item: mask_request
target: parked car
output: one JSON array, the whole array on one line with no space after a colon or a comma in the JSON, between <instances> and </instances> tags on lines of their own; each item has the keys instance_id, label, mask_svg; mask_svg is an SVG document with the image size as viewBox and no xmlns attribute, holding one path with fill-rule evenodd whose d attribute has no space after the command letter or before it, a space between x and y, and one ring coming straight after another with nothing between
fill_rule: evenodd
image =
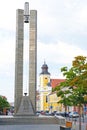
<instances>
[{"instance_id":1,"label":"parked car","mask_svg":"<svg viewBox=\"0 0 87 130\"><path fill-rule=\"evenodd\" d=\"M69 115L70 118L75 118L79 117L79 113L77 112L70 112Z\"/></svg>"},{"instance_id":2,"label":"parked car","mask_svg":"<svg viewBox=\"0 0 87 130\"><path fill-rule=\"evenodd\" d=\"M40 115L40 111L36 111L36 115L39 116Z\"/></svg>"},{"instance_id":3,"label":"parked car","mask_svg":"<svg viewBox=\"0 0 87 130\"><path fill-rule=\"evenodd\" d=\"M67 112L61 112L61 116L65 117L69 117L69 113Z\"/></svg>"},{"instance_id":4,"label":"parked car","mask_svg":"<svg viewBox=\"0 0 87 130\"><path fill-rule=\"evenodd\" d=\"M69 117L69 113L67 112L56 112L56 114L54 115L65 117Z\"/></svg>"},{"instance_id":5,"label":"parked car","mask_svg":"<svg viewBox=\"0 0 87 130\"><path fill-rule=\"evenodd\" d=\"M56 115L55 113L55 117L59 119L64 119L66 118L60 115Z\"/></svg>"},{"instance_id":6,"label":"parked car","mask_svg":"<svg viewBox=\"0 0 87 130\"><path fill-rule=\"evenodd\" d=\"M40 113L41 115L45 115L45 111L41 111Z\"/></svg>"}]
</instances>

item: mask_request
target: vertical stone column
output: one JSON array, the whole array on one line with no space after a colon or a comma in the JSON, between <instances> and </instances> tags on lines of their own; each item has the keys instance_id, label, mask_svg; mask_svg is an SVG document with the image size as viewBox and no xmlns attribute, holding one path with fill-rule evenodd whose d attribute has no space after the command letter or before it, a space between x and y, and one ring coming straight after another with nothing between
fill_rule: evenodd
<instances>
[{"instance_id":1,"label":"vertical stone column","mask_svg":"<svg viewBox=\"0 0 87 130\"><path fill-rule=\"evenodd\" d=\"M34 113L36 110L36 82L37 68L37 11L35 10L30 10L30 26L29 31L30 29L29 38L30 36L29 47L29 97L33 107Z\"/></svg>"},{"instance_id":2,"label":"vertical stone column","mask_svg":"<svg viewBox=\"0 0 87 130\"><path fill-rule=\"evenodd\" d=\"M24 34L24 10L18 9L16 12L16 49L15 64L15 112L16 114L19 108L20 104L23 94L23 48Z\"/></svg>"}]
</instances>

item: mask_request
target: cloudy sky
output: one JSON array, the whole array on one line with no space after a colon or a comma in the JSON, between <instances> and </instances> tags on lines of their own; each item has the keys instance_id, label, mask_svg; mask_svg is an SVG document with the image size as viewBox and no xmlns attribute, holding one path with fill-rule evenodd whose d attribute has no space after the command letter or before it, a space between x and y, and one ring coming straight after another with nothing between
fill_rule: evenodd
<instances>
[{"instance_id":1,"label":"cloudy sky","mask_svg":"<svg viewBox=\"0 0 87 130\"><path fill-rule=\"evenodd\" d=\"M16 34L16 9L24 9L24 5L25 1L30 3L29 7L31 11L33 9L37 10L37 80L38 80L39 74L41 71L41 67L45 60L49 68L49 72L51 73L51 78L62 78L62 75L60 71L60 68L64 66L71 66L72 61L74 57L80 55L87 56L87 0L35 0L31 0L27 1L23 0L4 0L0 1L0 95L3 95L7 97L8 101L12 102L13 100L14 102L14 87L15 57L15 44L16 38L15 40ZM27 63L28 55L27 56L28 48L27 39L25 40L25 44L24 53L25 61L24 63L26 67L25 68L28 68L26 64ZM27 86L28 79L27 78L27 70L29 69L24 69L24 86ZM36 85L38 86L39 85L39 81Z\"/></svg>"}]
</instances>

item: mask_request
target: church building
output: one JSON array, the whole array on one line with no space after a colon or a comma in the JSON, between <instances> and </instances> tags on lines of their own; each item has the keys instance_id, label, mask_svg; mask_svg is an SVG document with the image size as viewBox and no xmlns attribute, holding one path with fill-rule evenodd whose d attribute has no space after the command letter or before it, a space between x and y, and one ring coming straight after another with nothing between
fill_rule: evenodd
<instances>
[{"instance_id":1,"label":"church building","mask_svg":"<svg viewBox=\"0 0 87 130\"><path fill-rule=\"evenodd\" d=\"M57 93L53 93L52 91L52 87L53 88L60 84L60 82L62 82L65 80L63 79L51 79L51 75L48 71L48 65L46 63L45 61L41 68L42 70L42 71L39 76L39 87L37 99L37 109L40 111L52 111L50 112L54 111L58 111L56 110L60 109L60 104L56 103L60 100L59 99L56 94Z\"/></svg>"}]
</instances>

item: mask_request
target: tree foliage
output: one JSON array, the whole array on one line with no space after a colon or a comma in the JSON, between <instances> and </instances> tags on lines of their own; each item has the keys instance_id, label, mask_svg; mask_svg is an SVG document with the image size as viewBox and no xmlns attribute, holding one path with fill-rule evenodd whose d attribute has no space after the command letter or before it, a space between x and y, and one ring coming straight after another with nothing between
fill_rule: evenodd
<instances>
[{"instance_id":1,"label":"tree foliage","mask_svg":"<svg viewBox=\"0 0 87 130\"><path fill-rule=\"evenodd\" d=\"M69 96L67 97L71 99L66 99L71 101L70 102L72 101L71 105L75 105L73 104L78 105L79 103L79 105L83 104L87 102L86 98L84 98L87 94L87 57L82 56L78 56L76 57L75 58L73 62L72 60L72 66L69 70L68 67L63 67L62 66L61 71L65 77L65 81L60 83L60 85L56 87L53 91L57 90L55 91L57 91L57 95L60 96L61 96L61 100L63 100L63 101L59 101L61 102L65 101L64 100L64 96L65 98L67 94ZM63 89L66 88L68 88L68 92L67 89Z\"/></svg>"},{"instance_id":2,"label":"tree foliage","mask_svg":"<svg viewBox=\"0 0 87 130\"><path fill-rule=\"evenodd\" d=\"M77 56L72 62L72 66L69 70L66 66L61 68L61 72L63 73L63 76L65 76L65 81L59 84L61 85L57 86L54 90L53 88L53 91L57 91L57 95L61 97L61 100L59 102L64 104L66 106L79 106L79 111L80 109L84 103L87 103L87 57L81 56ZM79 118L80 123L79 130L81 130L81 118Z\"/></svg>"},{"instance_id":3,"label":"tree foliage","mask_svg":"<svg viewBox=\"0 0 87 130\"><path fill-rule=\"evenodd\" d=\"M0 110L3 110L5 108L9 108L10 106L10 105L7 100L7 99L2 96L0 96Z\"/></svg>"}]
</instances>

